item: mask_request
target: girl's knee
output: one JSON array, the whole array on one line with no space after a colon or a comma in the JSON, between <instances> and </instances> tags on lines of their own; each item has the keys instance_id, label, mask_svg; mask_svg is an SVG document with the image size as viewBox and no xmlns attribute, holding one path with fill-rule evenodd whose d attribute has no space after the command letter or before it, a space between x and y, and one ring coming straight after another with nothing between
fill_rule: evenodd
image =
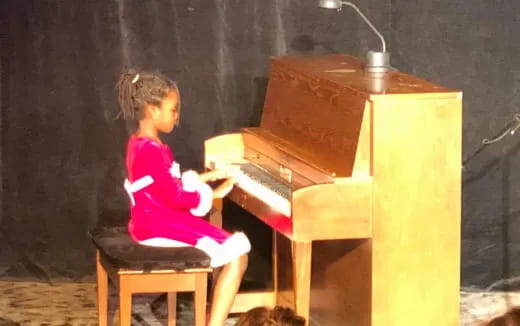
<instances>
[{"instance_id":1,"label":"girl's knee","mask_svg":"<svg viewBox=\"0 0 520 326\"><path fill-rule=\"evenodd\" d=\"M243 255L238 258L239 262L244 269L247 268L248 264L248 254L245 254Z\"/></svg>"},{"instance_id":2,"label":"girl's knee","mask_svg":"<svg viewBox=\"0 0 520 326\"><path fill-rule=\"evenodd\" d=\"M243 254L230 263L232 268L237 270L241 273L244 273L247 268L248 264L248 254Z\"/></svg>"}]
</instances>

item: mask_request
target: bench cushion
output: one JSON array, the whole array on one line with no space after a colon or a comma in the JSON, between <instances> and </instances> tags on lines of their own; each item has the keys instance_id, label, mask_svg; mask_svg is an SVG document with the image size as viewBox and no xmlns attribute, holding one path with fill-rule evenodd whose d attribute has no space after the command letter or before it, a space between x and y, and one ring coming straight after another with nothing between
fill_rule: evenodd
<instances>
[{"instance_id":1,"label":"bench cushion","mask_svg":"<svg viewBox=\"0 0 520 326\"><path fill-rule=\"evenodd\" d=\"M126 227L105 227L90 231L89 235L102 256L110 262L114 267L126 269L148 271L165 269L168 270L181 270L195 268L205 268L209 267L210 258L202 251L193 247L166 248L145 246L134 241L130 236Z\"/></svg>"}]
</instances>

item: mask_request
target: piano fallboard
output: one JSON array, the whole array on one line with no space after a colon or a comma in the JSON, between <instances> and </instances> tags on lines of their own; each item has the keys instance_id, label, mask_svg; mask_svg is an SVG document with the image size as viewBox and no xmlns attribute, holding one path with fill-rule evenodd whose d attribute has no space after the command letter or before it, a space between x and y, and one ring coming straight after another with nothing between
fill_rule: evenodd
<instances>
[{"instance_id":1,"label":"piano fallboard","mask_svg":"<svg viewBox=\"0 0 520 326\"><path fill-rule=\"evenodd\" d=\"M243 128L241 134L243 135L244 147L244 158L248 161L265 169L272 175L283 180L296 189L302 187L315 184L330 183L334 182L335 173L324 169L314 162L312 155L301 151L292 144L288 143L279 137L262 128Z\"/></svg>"}]
</instances>

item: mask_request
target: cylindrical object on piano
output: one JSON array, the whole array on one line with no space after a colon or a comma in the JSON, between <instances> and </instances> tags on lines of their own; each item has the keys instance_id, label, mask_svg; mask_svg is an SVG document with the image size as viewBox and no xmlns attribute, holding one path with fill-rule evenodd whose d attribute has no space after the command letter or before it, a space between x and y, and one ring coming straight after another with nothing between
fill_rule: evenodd
<instances>
[{"instance_id":1,"label":"cylindrical object on piano","mask_svg":"<svg viewBox=\"0 0 520 326\"><path fill-rule=\"evenodd\" d=\"M390 64L390 52L383 52L369 51L367 54L366 71L372 73L383 73L387 72L391 69Z\"/></svg>"}]
</instances>

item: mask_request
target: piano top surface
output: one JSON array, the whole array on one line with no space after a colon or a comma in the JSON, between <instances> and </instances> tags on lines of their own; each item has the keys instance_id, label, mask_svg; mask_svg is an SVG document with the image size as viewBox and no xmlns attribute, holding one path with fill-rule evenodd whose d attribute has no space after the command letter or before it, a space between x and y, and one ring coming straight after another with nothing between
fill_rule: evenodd
<instances>
[{"instance_id":1,"label":"piano top surface","mask_svg":"<svg viewBox=\"0 0 520 326\"><path fill-rule=\"evenodd\" d=\"M312 75L352 89L366 97L373 95L379 95L406 94L411 95L415 93L456 93L460 92L459 90L447 88L396 70L390 72L385 75L384 84L384 90L381 90L381 79L378 80L364 71L363 62L354 56L334 54L332 55L310 56L296 56L272 57L273 63L280 63L287 67L302 71L306 71Z\"/></svg>"}]
</instances>

